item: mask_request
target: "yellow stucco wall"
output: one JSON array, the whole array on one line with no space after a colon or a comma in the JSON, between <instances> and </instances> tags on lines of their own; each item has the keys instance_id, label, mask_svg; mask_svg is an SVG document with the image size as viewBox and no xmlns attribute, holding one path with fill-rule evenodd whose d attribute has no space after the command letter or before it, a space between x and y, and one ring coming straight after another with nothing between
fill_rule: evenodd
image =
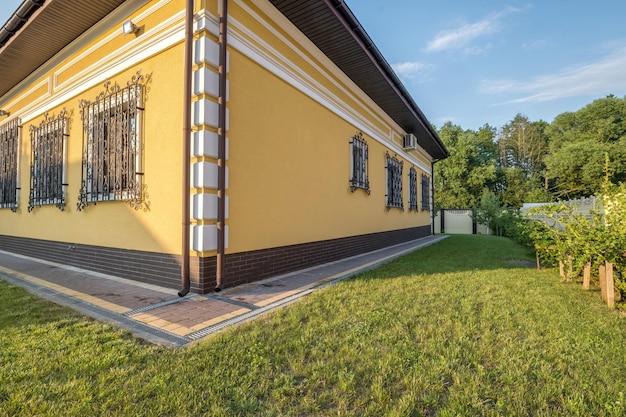
<instances>
[{"instance_id":1,"label":"yellow stucco wall","mask_svg":"<svg viewBox=\"0 0 626 417\"><path fill-rule=\"evenodd\" d=\"M102 66L116 59L123 47L142 50L142 44L150 41L150 37L123 35L120 30L122 21L110 21L100 27L98 36L91 42L76 48L53 69L14 93L15 97L7 108L13 117L27 118L23 121L20 169L21 192L17 214L5 209L0 209L0 234L56 241L170 253L180 253L181 220L182 134L183 72L182 68L183 44L178 41L154 54L142 52L146 57L130 66L122 64L111 66L109 80L124 87L139 70L146 79L143 158L146 210L135 210L122 201L100 202L90 205L80 213L76 209L81 181L82 125L79 103L81 99L92 100L105 89L102 82L91 82L93 75L88 72L91 66ZM64 109L70 113L68 148L68 182L65 211L61 211L54 206L36 207L30 214L27 210L30 186L29 168L31 156L30 127L39 125L47 111L51 117ZM151 2L142 8L131 11L134 16L153 10L145 19L139 22L144 33L162 23L163 19L184 10L184 1L170 2ZM43 102L41 111L33 110L35 102ZM86 89L80 80L86 80L93 85ZM66 98L57 104L58 97ZM42 84L46 87L31 88ZM77 85L65 87L72 82ZM152 6L162 3L157 9ZM109 41L102 46L103 39Z\"/></svg>"},{"instance_id":2,"label":"yellow stucco wall","mask_svg":"<svg viewBox=\"0 0 626 417\"><path fill-rule=\"evenodd\" d=\"M386 185L385 156L388 149L373 139L365 136L369 150L369 175L371 194L367 195L363 190L350 191L350 139L359 132L358 128L349 124L265 71L260 70L252 63L243 57L232 54L231 83L237 82L237 89L232 89L230 107L231 113L229 179L230 216L229 220L229 252L234 252L426 225L430 224L430 212L408 212L408 169L412 165L405 160L403 170L403 191L405 210L387 209L385 205Z\"/></svg>"},{"instance_id":3,"label":"yellow stucco wall","mask_svg":"<svg viewBox=\"0 0 626 417\"><path fill-rule=\"evenodd\" d=\"M18 213L0 208L0 234L76 243L179 254L181 243L183 62L183 0L152 0L116 19L106 19L90 32L89 40L78 40L56 58L57 64L11 93L4 107L14 117L23 117L20 178L22 187ZM411 166L431 167L428 156L417 151L403 152L400 142L404 132L344 75L300 34L265 0L230 0L231 19L229 58L229 186L228 253L232 253L383 231L430 225L430 211L408 212L408 171ZM136 211L122 202L100 202L79 213L76 208L81 179L82 133L79 100L92 100L102 91L105 78L123 85L139 70L148 77L144 117L144 181L149 209ZM40 123L45 113L58 114L63 108L71 112L68 173L67 204L63 213L54 206L38 207L28 214L30 148L29 127ZM369 146L370 196L362 190L350 191L350 138L361 131ZM403 177L404 210L385 208L385 152L404 160ZM218 0L196 1L197 13L217 23ZM121 22L131 16L142 29L138 36L121 34ZM421 199L419 179L423 170L418 167L418 203ZM284 73L297 81L287 82ZM201 161L216 162L204 156ZM194 35L214 37L201 32Z\"/></svg>"},{"instance_id":4,"label":"yellow stucco wall","mask_svg":"<svg viewBox=\"0 0 626 417\"><path fill-rule=\"evenodd\" d=\"M230 10L237 20L235 35L243 37L260 52L300 70L312 79L311 83L320 85L335 104L345 106L356 115L369 119L367 128L380 134L378 141L364 133L369 149L369 175L371 194L367 195L363 190L350 191L350 139L365 127L348 121L286 82L273 71L250 59L245 48L231 47L229 77L231 88L229 107L230 113L229 208L229 253L428 225L430 221L430 211L408 212L408 170L412 165L404 151L384 146L380 140L399 141L403 132L384 114L343 78L332 75L336 69L299 44L297 35L291 36L283 22L271 22L271 8L262 8L236 1ZM385 205L386 185L386 151L403 161L403 195L405 210L387 209ZM263 39L247 36L244 27L257 34L263 34ZM410 152L426 166L430 166L429 159ZM422 171L418 169L418 203L421 199L419 179ZM331 78L321 74L314 68L322 68ZM296 52L288 43L298 45ZM269 29L262 21L272 24Z\"/></svg>"}]
</instances>

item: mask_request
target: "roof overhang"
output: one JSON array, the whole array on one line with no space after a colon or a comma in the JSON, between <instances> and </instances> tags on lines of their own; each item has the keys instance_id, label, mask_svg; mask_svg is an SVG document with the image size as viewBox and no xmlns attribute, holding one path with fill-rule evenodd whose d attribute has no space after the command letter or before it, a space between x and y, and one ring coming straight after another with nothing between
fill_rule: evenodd
<instances>
[{"instance_id":1,"label":"roof overhang","mask_svg":"<svg viewBox=\"0 0 626 417\"><path fill-rule=\"evenodd\" d=\"M414 101L392 69L343 0L269 0L273 5L284 15L395 121L405 132L415 134L420 145L436 160L443 159L450 155L432 126Z\"/></svg>"},{"instance_id":2,"label":"roof overhang","mask_svg":"<svg viewBox=\"0 0 626 417\"><path fill-rule=\"evenodd\" d=\"M418 138L418 142L436 161L450 155L435 131L382 55L343 0L269 0L273 5L284 15L394 120L405 132L414 134ZM8 92L84 32L122 4L126 0L24 0L15 13L0 29L0 97Z\"/></svg>"},{"instance_id":3,"label":"roof overhang","mask_svg":"<svg viewBox=\"0 0 626 417\"><path fill-rule=\"evenodd\" d=\"M79 36L122 4L126 0L24 0L13 15L0 29L0 98Z\"/></svg>"}]
</instances>

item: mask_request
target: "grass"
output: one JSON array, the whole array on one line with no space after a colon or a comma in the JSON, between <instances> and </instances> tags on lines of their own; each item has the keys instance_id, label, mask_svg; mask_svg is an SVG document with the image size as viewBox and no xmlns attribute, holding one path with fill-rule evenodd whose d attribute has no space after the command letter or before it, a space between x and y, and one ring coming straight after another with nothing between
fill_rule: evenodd
<instances>
[{"instance_id":1,"label":"grass","mask_svg":"<svg viewBox=\"0 0 626 417\"><path fill-rule=\"evenodd\" d=\"M507 239L485 236L453 236L442 242L341 283L316 292L294 304L248 324L230 329L181 350L146 345L126 332L83 317L0 281L0 416L234 416L241 415L286 416L317 415L384 416L527 416L577 415L616 416L626 415L626 325L624 316L603 306L598 291L583 292L578 284L559 282L558 271L529 268L516 261L534 261L532 253Z\"/></svg>"}]
</instances>

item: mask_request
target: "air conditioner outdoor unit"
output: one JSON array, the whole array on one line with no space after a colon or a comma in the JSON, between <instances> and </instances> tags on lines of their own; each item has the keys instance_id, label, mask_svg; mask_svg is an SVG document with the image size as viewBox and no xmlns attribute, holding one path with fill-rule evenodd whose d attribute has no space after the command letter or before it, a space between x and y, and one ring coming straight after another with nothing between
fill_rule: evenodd
<instances>
[{"instance_id":1,"label":"air conditioner outdoor unit","mask_svg":"<svg viewBox=\"0 0 626 417\"><path fill-rule=\"evenodd\" d=\"M411 134L408 134L403 137L403 148L406 150L413 150L417 149L417 139L415 135Z\"/></svg>"}]
</instances>

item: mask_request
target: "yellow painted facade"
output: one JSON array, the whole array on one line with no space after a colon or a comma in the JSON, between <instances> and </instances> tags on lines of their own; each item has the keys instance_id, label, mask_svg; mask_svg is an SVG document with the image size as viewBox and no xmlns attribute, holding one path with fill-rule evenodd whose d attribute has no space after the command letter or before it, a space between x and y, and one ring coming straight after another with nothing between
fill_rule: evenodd
<instances>
[{"instance_id":1,"label":"yellow painted facade","mask_svg":"<svg viewBox=\"0 0 626 417\"><path fill-rule=\"evenodd\" d=\"M417 172L430 174L430 161L427 155L412 151L408 153L401 149L402 130L348 79L337 71L326 57L314 50L302 34L284 29L289 26L287 20L270 7L256 7L248 2L234 1L233 13L237 23L232 24L233 36L257 48L256 53L280 62L283 69L304 80L299 88L288 84L276 74L277 68L265 68L246 55L247 50L232 48L230 56L230 125L229 196L230 200L229 235L229 251L245 251L426 225L430 224L430 211L408 212L408 169L415 165ZM369 147L369 175L372 193L368 195L362 190L350 191L350 138L362 130ZM385 208L386 187L385 156L386 151L404 161L403 179L405 210ZM321 104L298 89L315 89L325 102ZM339 115L330 110L331 105L347 114ZM261 6L264 2L253 2Z\"/></svg>"},{"instance_id":2,"label":"yellow painted facade","mask_svg":"<svg viewBox=\"0 0 626 417\"><path fill-rule=\"evenodd\" d=\"M124 35L120 29L123 20L106 19L88 35L94 39L86 44L80 39L59 54L58 63L50 70L13 91L11 97L2 107L11 113L0 122L15 117L22 117L22 130L19 172L21 187L17 214L5 209L0 210L1 233L7 235L72 243L170 253L180 253L180 210L182 167L181 140L182 122L182 56L183 2L153 1L137 9L127 8L130 15L146 17L138 22L146 36L153 32L155 37ZM100 202L79 213L76 208L81 181L82 125L79 103L81 99L92 100L103 91L105 80L124 86L138 70L148 78L144 117L144 180L148 209L137 211L120 201ZM28 205L30 176L29 169L31 156L30 127L39 125L45 114L55 115L65 108L70 115L68 146L68 181L65 210L61 211L53 205L37 207L29 214L26 209ZM175 30L178 34L175 39L164 40L168 47L154 52L146 51L148 44L163 36L165 30ZM118 63L120 53L147 55L130 65L123 61ZM96 72L105 68L107 73L101 75Z\"/></svg>"},{"instance_id":3,"label":"yellow painted facade","mask_svg":"<svg viewBox=\"0 0 626 417\"><path fill-rule=\"evenodd\" d=\"M0 107L11 114L0 117L0 126L18 116L22 123L19 178L21 186L17 212L0 208L0 235L180 255L182 242L181 222L190 221L192 257L215 257L214 236L216 220L213 214L217 189L211 182L217 158L213 151L200 150L203 138L217 137L217 126L210 120L219 101L213 84L218 72L214 54L218 39L219 0L199 0L195 2L192 154L190 158L191 190L182 190L184 161L182 156L185 0L128 0L1 98ZM406 152L402 147L403 129L267 0L229 0L227 133L228 143L227 178L227 254L230 254L431 225L431 211L421 209L421 175L431 176L432 158L423 148ZM99 202L77 211L83 151L83 127L79 102L97 98L107 81L123 86L139 71L145 79L143 122L143 164L144 202L138 211L122 201ZM63 212L53 205L38 207L28 213L31 153L29 128L65 110L69 112L66 206ZM350 139L361 132L368 145L368 175L371 193L350 189L351 161ZM403 161L402 181L404 209L386 208L386 154ZM412 166L417 170L418 210L408 210L408 171ZM185 221L181 214L181 199L186 191L192 197L191 218ZM129 17L138 26L138 33L125 35L120 28Z\"/></svg>"}]
</instances>

